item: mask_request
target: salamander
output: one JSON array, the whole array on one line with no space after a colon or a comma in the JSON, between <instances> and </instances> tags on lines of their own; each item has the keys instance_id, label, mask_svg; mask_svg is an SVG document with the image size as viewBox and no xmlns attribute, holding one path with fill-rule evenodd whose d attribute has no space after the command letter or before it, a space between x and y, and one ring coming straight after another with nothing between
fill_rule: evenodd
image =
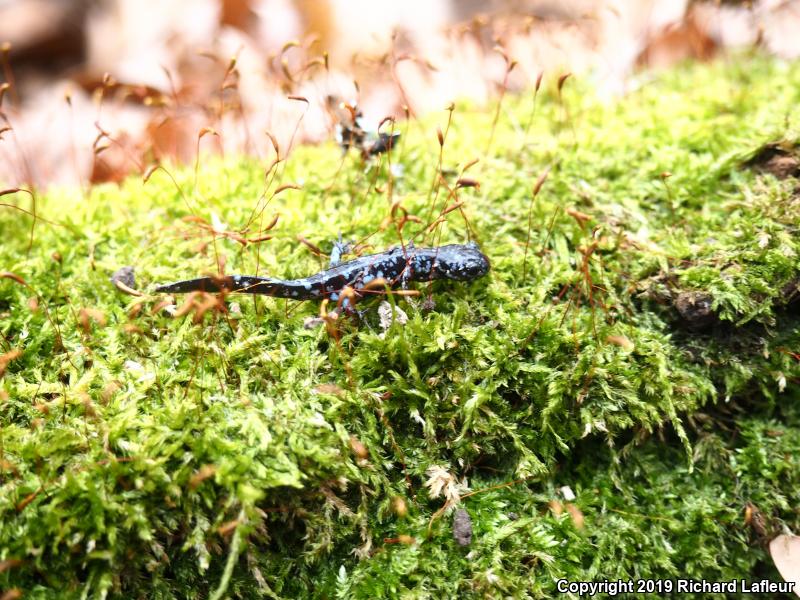
<instances>
[{"instance_id":1,"label":"salamander","mask_svg":"<svg viewBox=\"0 0 800 600\"><path fill-rule=\"evenodd\" d=\"M376 280L383 279L392 287L399 285L405 287L409 281L423 282L440 279L470 281L486 275L490 268L489 260L474 242L464 244L456 244L430 248L415 248L411 243L405 247L395 247L381 253L363 256L339 264L306 278L288 280L242 275L235 275L220 277L205 277L166 284L157 287L156 292L183 293L195 291L214 292L227 291L262 295L299 300L337 299L339 294L347 285L358 290Z\"/></svg>"},{"instance_id":2,"label":"salamander","mask_svg":"<svg viewBox=\"0 0 800 600\"><path fill-rule=\"evenodd\" d=\"M363 124L363 113L354 102L349 104L341 101L337 96L327 96L328 107L337 118L336 137L338 143L345 153L352 147L360 150L363 158L374 157L392 149L401 136L400 132L393 132L387 133L371 130Z\"/></svg>"}]
</instances>

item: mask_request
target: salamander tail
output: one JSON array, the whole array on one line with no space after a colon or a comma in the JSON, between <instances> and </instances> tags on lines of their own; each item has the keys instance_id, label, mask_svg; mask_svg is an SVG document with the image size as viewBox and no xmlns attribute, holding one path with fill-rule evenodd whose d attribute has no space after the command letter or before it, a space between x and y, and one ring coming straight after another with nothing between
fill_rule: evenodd
<instances>
[{"instance_id":1,"label":"salamander tail","mask_svg":"<svg viewBox=\"0 0 800 600\"><path fill-rule=\"evenodd\" d=\"M258 294L274 295L275 280L259 277L233 275L221 277L205 277L160 285L156 288L156 292L169 293L184 293L196 291L216 293L224 289L230 292L236 292Z\"/></svg>"}]
</instances>

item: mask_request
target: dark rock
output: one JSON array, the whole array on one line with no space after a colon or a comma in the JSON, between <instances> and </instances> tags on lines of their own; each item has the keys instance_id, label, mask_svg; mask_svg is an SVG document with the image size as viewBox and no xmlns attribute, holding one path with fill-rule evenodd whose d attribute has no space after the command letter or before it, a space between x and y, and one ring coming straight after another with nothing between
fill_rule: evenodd
<instances>
[{"instance_id":1,"label":"dark rock","mask_svg":"<svg viewBox=\"0 0 800 600\"><path fill-rule=\"evenodd\" d=\"M124 266L114 272L110 278L113 285L119 282L131 289L136 289L134 266Z\"/></svg>"},{"instance_id":2,"label":"dark rock","mask_svg":"<svg viewBox=\"0 0 800 600\"><path fill-rule=\"evenodd\" d=\"M432 296L428 296L423 302L420 309L424 312L430 312L434 310L436 305L435 301Z\"/></svg>"},{"instance_id":3,"label":"dark rock","mask_svg":"<svg viewBox=\"0 0 800 600\"><path fill-rule=\"evenodd\" d=\"M786 306L791 306L800 303L800 276L797 276L790 281L781 288L780 297L781 302Z\"/></svg>"},{"instance_id":4,"label":"dark rock","mask_svg":"<svg viewBox=\"0 0 800 600\"><path fill-rule=\"evenodd\" d=\"M716 322L717 318L716 314L712 309L713 297L708 292L694 291L686 291L678 294L674 301L674 306L689 327L695 329L701 329L709 326Z\"/></svg>"},{"instance_id":5,"label":"dark rock","mask_svg":"<svg viewBox=\"0 0 800 600\"><path fill-rule=\"evenodd\" d=\"M793 156L782 156L778 155L771 158L763 165L762 170L770 173L779 179L785 179L789 177L796 176L800 173L800 160Z\"/></svg>"},{"instance_id":6,"label":"dark rock","mask_svg":"<svg viewBox=\"0 0 800 600\"><path fill-rule=\"evenodd\" d=\"M768 143L759 149L750 159L745 162L743 166L762 172L770 173L779 179L800 176L800 149L796 143L791 142L785 141Z\"/></svg>"},{"instance_id":7,"label":"dark rock","mask_svg":"<svg viewBox=\"0 0 800 600\"><path fill-rule=\"evenodd\" d=\"M455 513L453 523L453 534L454 538L459 545L465 547L471 545L472 535L472 523L468 512L464 509L458 509Z\"/></svg>"}]
</instances>

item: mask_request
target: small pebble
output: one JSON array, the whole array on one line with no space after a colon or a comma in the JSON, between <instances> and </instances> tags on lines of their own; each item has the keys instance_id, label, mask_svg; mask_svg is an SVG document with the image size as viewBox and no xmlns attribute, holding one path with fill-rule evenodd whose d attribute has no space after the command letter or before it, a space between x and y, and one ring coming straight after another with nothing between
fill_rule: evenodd
<instances>
[{"instance_id":1,"label":"small pebble","mask_svg":"<svg viewBox=\"0 0 800 600\"><path fill-rule=\"evenodd\" d=\"M380 326L384 331L388 330L395 320L400 325L405 325L408 321L408 315L399 306L395 306L394 309L390 303L386 301L382 301L378 308L378 311Z\"/></svg>"},{"instance_id":2,"label":"small pebble","mask_svg":"<svg viewBox=\"0 0 800 600\"><path fill-rule=\"evenodd\" d=\"M702 329L714 323L717 319L717 314L712 310L713 300L713 296L707 292L693 291L687 291L679 293L674 302L676 308L681 316L691 329Z\"/></svg>"},{"instance_id":3,"label":"small pebble","mask_svg":"<svg viewBox=\"0 0 800 600\"><path fill-rule=\"evenodd\" d=\"M564 499L569 502L574 501L576 497L573 491L570 486L562 486L559 490Z\"/></svg>"},{"instance_id":4,"label":"small pebble","mask_svg":"<svg viewBox=\"0 0 800 600\"><path fill-rule=\"evenodd\" d=\"M113 273L110 278L112 284L119 282L131 289L136 289L134 266L124 266Z\"/></svg>"},{"instance_id":5,"label":"small pebble","mask_svg":"<svg viewBox=\"0 0 800 600\"><path fill-rule=\"evenodd\" d=\"M453 523L453 535L455 540L460 546L465 547L471 545L472 535L472 523L468 512L464 509L458 509L455 513Z\"/></svg>"},{"instance_id":6,"label":"small pebble","mask_svg":"<svg viewBox=\"0 0 800 600\"><path fill-rule=\"evenodd\" d=\"M306 317L304 320L303 327L307 330L314 329L323 325L325 321L319 317Z\"/></svg>"}]
</instances>

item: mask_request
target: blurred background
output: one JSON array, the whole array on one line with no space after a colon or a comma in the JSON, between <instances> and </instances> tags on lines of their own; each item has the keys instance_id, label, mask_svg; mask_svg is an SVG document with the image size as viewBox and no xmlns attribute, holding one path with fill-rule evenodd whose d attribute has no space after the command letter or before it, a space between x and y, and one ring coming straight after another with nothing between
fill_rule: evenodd
<instances>
[{"instance_id":1,"label":"blurred background","mask_svg":"<svg viewBox=\"0 0 800 600\"><path fill-rule=\"evenodd\" d=\"M753 2L694 2L687 0L459 0L57 0L0 0L0 24L2 100L0 107L0 186L43 187L51 184L88 186L94 183L119 180L158 162L193 163L198 151L274 158L273 138L284 156L294 144L330 139L335 123L328 96L359 105L366 123L376 127L383 117L410 118L443 108L457 98L486 104L504 86L513 91L529 90L541 72L554 79L567 72L591 80L603 96L612 98L640 85L642 69L660 69L688 59L707 60L733 52L762 51L791 61L800 55L800 0L761 0Z\"/></svg>"}]
</instances>

